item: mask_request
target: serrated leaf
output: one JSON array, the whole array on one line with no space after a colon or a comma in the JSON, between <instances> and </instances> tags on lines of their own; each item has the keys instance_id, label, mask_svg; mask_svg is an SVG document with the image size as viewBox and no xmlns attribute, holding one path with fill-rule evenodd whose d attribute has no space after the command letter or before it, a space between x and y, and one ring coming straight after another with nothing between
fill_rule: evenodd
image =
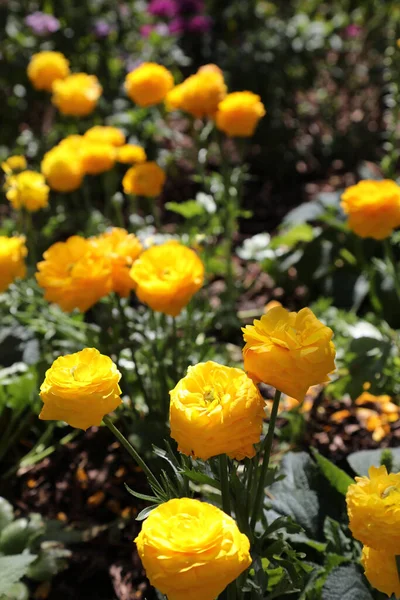
<instances>
[{"instance_id":1,"label":"serrated leaf","mask_svg":"<svg viewBox=\"0 0 400 600\"><path fill-rule=\"evenodd\" d=\"M341 494L346 495L348 487L354 482L352 478L346 473L341 469L335 465L330 461L321 455L315 448L311 448L312 453L314 458L319 466L322 473L327 479L334 488Z\"/></svg>"},{"instance_id":2,"label":"serrated leaf","mask_svg":"<svg viewBox=\"0 0 400 600\"><path fill-rule=\"evenodd\" d=\"M27 573L29 566L37 557L36 555L26 553L22 554L5 556L0 556L0 595L6 595L12 586L19 581Z\"/></svg>"},{"instance_id":3,"label":"serrated leaf","mask_svg":"<svg viewBox=\"0 0 400 600\"><path fill-rule=\"evenodd\" d=\"M329 575L322 589L322 600L373 600L373 598L364 582L363 577L355 565L335 568Z\"/></svg>"}]
</instances>

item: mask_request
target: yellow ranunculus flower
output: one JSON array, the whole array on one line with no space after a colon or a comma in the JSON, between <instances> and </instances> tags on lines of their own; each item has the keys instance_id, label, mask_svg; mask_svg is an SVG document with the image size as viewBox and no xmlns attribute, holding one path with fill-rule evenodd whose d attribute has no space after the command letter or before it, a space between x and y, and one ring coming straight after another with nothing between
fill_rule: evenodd
<instances>
[{"instance_id":1,"label":"yellow ranunculus flower","mask_svg":"<svg viewBox=\"0 0 400 600\"><path fill-rule=\"evenodd\" d=\"M365 571L365 575L371 585L378 590L390 597L394 594L395 598L400 598L400 582L396 564L396 559L395 555L388 552L384 549L378 550L364 546L363 548L361 561Z\"/></svg>"},{"instance_id":2,"label":"yellow ranunculus flower","mask_svg":"<svg viewBox=\"0 0 400 600\"><path fill-rule=\"evenodd\" d=\"M259 443L263 424L265 403L258 389L250 378L240 369L223 366L212 361L208 361L188 368L187 375L179 381L175 388L170 393L170 417L171 437L177 441L179 452L206 460L221 453L240 461L245 457L252 458L255 454L254 444Z\"/></svg>"},{"instance_id":3,"label":"yellow ranunculus flower","mask_svg":"<svg viewBox=\"0 0 400 600\"><path fill-rule=\"evenodd\" d=\"M86 430L89 426L100 425L103 417L115 409L121 403L119 382L121 375L116 366L110 358L101 354L95 348L87 348L79 352L56 359L46 374L45 379L40 389L40 395L44 405L39 416L41 420L59 420L67 422L70 426Z\"/></svg>"},{"instance_id":4,"label":"yellow ranunculus flower","mask_svg":"<svg viewBox=\"0 0 400 600\"><path fill-rule=\"evenodd\" d=\"M7 175L17 172L25 170L27 166L27 161L23 155L12 155L0 165L2 169Z\"/></svg>"},{"instance_id":5,"label":"yellow ranunculus flower","mask_svg":"<svg viewBox=\"0 0 400 600\"><path fill-rule=\"evenodd\" d=\"M369 237L379 240L385 239L391 235L394 229L400 226L400 186L392 180L363 180L357 184L346 189L342 195L341 205L346 215L348 215L348 223L349 227L354 233L363 238Z\"/></svg>"},{"instance_id":6,"label":"yellow ranunculus flower","mask_svg":"<svg viewBox=\"0 0 400 600\"><path fill-rule=\"evenodd\" d=\"M150 306L152 310L176 317L189 302L194 294L202 287L204 279L204 265L195 252L189 248L174 240L150 248L143 252L133 265L130 274L134 282L136 294L140 301Z\"/></svg>"},{"instance_id":7,"label":"yellow ranunculus flower","mask_svg":"<svg viewBox=\"0 0 400 600\"><path fill-rule=\"evenodd\" d=\"M61 144L48 151L44 156L41 165L41 170L52 189L58 192L71 192L79 188L83 182L84 173L81 159L77 148L73 148L68 145Z\"/></svg>"},{"instance_id":8,"label":"yellow ranunculus flower","mask_svg":"<svg viewBox=\"0 0 400 600\"><path fill-rule=\"evenodd\" d=\"M18 210L23 208L31 212L35 212L48 205L49 187L46 183L43 175L37 172L26 170L14 175L14 174L7 177L5 182L6 196L12 205L14 209Z\"/></svg>"},{"instance_id":9,"label":"yellow ranunculus flower","mask_svg":"<svg viewBox=\"0 0 400 600\"><path fill-rule=\"evenodd\" d=\"M26 270L24 258L27 254L27 249L25 245L25 239L23 236L13 237L0 236L0 293L4 292L13 281L17 278L23 278L26 274Z\"/></svg>"},{"instance_id":10,"label":"yellow ranunculus flower","mask_svg":"<svg viewBox=\"0 0 400 600\"><path fill-rule=\"evenodd\" d=\"M369 470L369 477L355 477L356 483L349 486L346 498L350 529L354 537L367 546L376 550L384 550L392 554L400 554L400 473L392 473L388 474L385 465L378 468L372 466Z\"/></svg>"},{"instance_id":11,"label":"yellow ranunculus flower","mask_svg":"<svg viewBox=\"0 0 400 600\"><path fill-rule=\"evenodd\" d=\"M318 384L329 381L328 375L335 371L335 349L331 339L333 335L333 331L318 320L310 309L304 308L297 313L288 311L282 307L276 307L271 309L258 320L242 329L246 344L243 350L245 370L252 379L257 382L263 382L298 400L302 401L309 387Z\"/></svg>"},{"instance_id":12,"label":"yellow ranunculus flower","mask_svg":"<svg viewBox=\"0 0 400 600\"><path fill-rule=\"evenodd\" d=\"M122 183L125 194L133 194L148 197L154 197L160 195L166 180L166 176L165 171L154 162L147 162L131 167L124 175Z\"/></svg>"},{"instance_id":13,"label":"yellow ranunculus flower","mask_svg":"<svg viewBox=\"0 0 400 600\"><path fill-rule=\"evenodd\" d=\"M80 154L81 157L83 170L87 173L92 175L96 175L112 169L115 163L116 155L116 148L109 144L88 141L83 144Z\"/></svg>"},{"instance_id":14,"label":"yellow ranunculus flower","mask_svg":"<svg viewBox=\"0 0 400 600\"><path fill-rule=\"evenodd\" d=\"M231 137L248 137L252 136L259 121L266 113L264 106L259 96L251 92L245 91L241 92L235 92L227 95L225 99L218 105L218 111L216 114L216 127Z\"/></svg>"},{"instance_id":15,"label":"yellow ranunculus flower","mask_svg":"<svg viewBox=\"0 0 400 600\"><path fill-rule=\"evenodd\" d=\"M134 282L130 276L130 270L134 262L138 257L142 251L142 245L137 237L133 234L129 234L125 229L119 228L113 228L113 229L91 239L91 241L98 250L101 253L108 257L111 263L112 273L112 290L123 297L127 297L134 286Z\"/></svg>"},{"instance_id":16,"label":"yellow ranunculus flower","mask_svg":"<svg viewBox=\"0 0 400 600\"><path fill-rule=\"evenodd\" d=\"M112 268L109 258L103 255L90 241L78 236L72 236L65 242L58 242L52 245L43 255L44 261L38 263L36 277L38 283L45 291L46 300L57 303L64 311L69 312L76 308L84 312L112 290Z\"/></svg>"},{"instance_id":17,"label":"yellow ranunculus flower","mask_svg":"<svg viewBox=\"0 0 400 600\"><path fill-rule=\"evenodd\" d=\"M95 126L85 131L84 137L92 142L97 142L103 144L111 145L117 147L125 145L125 136L121 130L115 127L109 126Z\"/></svg>"},{"instance_id":18,"label":"yellow ranunculus flower","mask_svg":"<svg viewBox=\"0 0 400 600\"><path fill-rule=\"evenodd\" d=\"M83 73L73 73L65 79L56 81L53 86L53 91L52 102L64 115L81 116L85 116L91 113L95 108L98 100L102 93L102 88L96 76Z\"/></svg>"},{"instance_id":19,"label":"yellow ranunculus flower","mask_svg":"<svg viewBox=\"0 0 400 600\"><path fill-rule=\"evenodd\" d=\"M214 117L220 103L226 95L227 90L221 70L215 65L206 65L199 69L197 73L189 77L181 84L175 87L166 98L166 104L169 109L180 109L198 118L207 117Z\"/></svg>"},{"instance_id":20,"label":"yellow ranunculus flower","mask_svg":"<svg viewBox=\"0 0 400 600\"><path fill-rule=\"evenodd\" d=\"M252 561L249 553L250 545L248 538L240 532L234 520L225 513L213 505L193 499L183 498L171 500L155 508L143 523L141 531L135 541L142 562L150 583L171 600L213 600L233 581L250 566Z\"/></svg>"},{"instance_id":21,"label":"yellow ranunculus flower","mask_svg":"<svg viewBox=\"0 0 400 600\"><path fill-rule=\"evenodd\" d=\"M174 83L172 73L163 66L156 63L146 62L127 74L125 81L125 88L128 96L138 105L144 107L155 105L163 101L168 93L172 88Z\"/></svg>"},{"instance_id":22,"label":"yellow ranunculus flower","mask_svg":"<svg viewBox=\"0 0 400 600\"><path fill-rule=\"evenodd\" d=\"M117 149L117 161L125 164L144 163L147 159L145 151L142 147L136 145L130 144L126 144Z\"/></svg>"},{"instance_id":23,"label":"yellow ranunculus flower","mask_svg":"<svg viewBox=\"0 0 400 600\"><path fill-rule=\"evenodd\" d=\"M28 77L37 90L45 90L51 93L54 82L63 79L69 75L69 62L62 53L53 51L43 51L32 55L27 71Z\"/></svg>"}]
</instances>

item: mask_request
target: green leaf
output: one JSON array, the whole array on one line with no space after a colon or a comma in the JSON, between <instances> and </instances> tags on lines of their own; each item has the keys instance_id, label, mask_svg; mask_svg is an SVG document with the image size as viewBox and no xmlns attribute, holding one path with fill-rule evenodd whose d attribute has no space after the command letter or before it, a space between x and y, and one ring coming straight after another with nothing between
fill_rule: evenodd
<instances>
[{"instance_id":1,"label":"green leaf","mask_svg":"<svg viewBox=\"0 0 400 600\"><path fill-rule=\"evenodd\" d=\"M208 476L203 473L196 471L187 469L187 470L182 471L182 474L195 483L201 484L205 484L213 487L216 489L220 490L220 483L212 478Z\"/></svg>"},{"instance_id":2,"label":"green leaf","mask_svg":"<svg viewBox=\"0 0 400 600\"><path fill-rule=\"evenodd\" d=\"M14 515L13 506L4 498L0 496L0 534L3 529L7 525L12 522Z\"/></svg>"},{"instance_id":3,"label":"green leaf","mask_svg":"<svg viewBox=\"0 0 400 600\"><path fill-rule=\"evenodd\" d=\"M11 587L16 583L18 583L27 572L29 565L37 558L35 554L25 553L23 554L4 556L0 556L0 595L7 595Z\"/></svg>"},{"instance_id":4,"label":"green leaf","mask_svg":"<svg viewBox=\"0 0 400 600\"><path fill-rule=\"evenodd\" d=\"M322 600L373 600L373 598L364 582L364 578L363 577L355 565L350 565L348 566L335 568L329 575L323 587L322 594Z\"/></svg>"},{"instance_id":5,"label":"green leaf","mask_svg":"<svg viewBox=\"0 0 400 600\"><path fill-rule=\"evenodd\" d=\"M322 473L327 479L334 488L341 494L346 495L348 487L355 481L341 469L335 465L330 461L321 455L315 448L311 448L312 453L314 458L319 466Z\"/></svg>"},{"instance_id":6,"label":"green leaf","mask_svg":"<svg viewBox=\"0 0 400 600\"><path fill-rule=\"evenodd\" d=\"M300 242L309 242L313 240L314 236L314 228L310 225L306 223L300 223L298 224L275 237L273 239L270 245L271 248L276 249L282 246L284 246L288 248L292 248Z\"/></svg>"},{"instance_id":7,"label":"green leaf","mask_svg":"<svg viewBox=\"0 0 400 600\"><path fill-rule=\"evenodd\" d=\"M326 517L323 528L324 533L325 537L328 542L328 552L332 552L344 556L349 552L349 559L351 556L351 541L345 534L341 527L340 523L330 517Z\"/></svg>"},{"instance_id":8,"label":"green leaf","mask_svg":"<svg viewBox=\"0 0 400 600\"><path fill-rule=\"evenodd\" d=\"M152 505L143 509L137 516L135 520L137 521L141 521L146 519L147 517L159 504L156 504Z\"/></svg>"},{"instance_id":9,"label":"green leaf","mask_svg":"<svg viewBox=\"0 0 400 600\"><path fill-rule=\"evenodd\" d=\"M159 500L157 497L144 494L137 492L133 490L125 483L125 487L130 494L135 497L145 501L151 502L153 503L158 501Z\"/></svg>"},{"instance_id":10,"label":"green leaf","mask_svg":"<svg viewBox=\"0 0 400 600\"><path fill-rule=\"evenodd\" d=\"M375 450L364 450L352 453L347 458L348 463L356 474L360 476L367 476L370 466L380 467L381 463L382 455L385 450L379 449ZM393 456L393 461L392 472L396 472L400 471L400 448L391 448L386 450L390 450Z\"/></svg>"},{"instance_id":11,"label":"green leaf","mask_svg":"<svg viewBox=\"0 0 400 600\"><path fill-rule=\"evenodd\" d=\"M197 216L203 215L205 212L204 208L198 203L194 200L189 200L181 203L173 202L167 202L165 206L170 211L180 215L187 219L190 219Z\"/></svg>"}]
</instances>

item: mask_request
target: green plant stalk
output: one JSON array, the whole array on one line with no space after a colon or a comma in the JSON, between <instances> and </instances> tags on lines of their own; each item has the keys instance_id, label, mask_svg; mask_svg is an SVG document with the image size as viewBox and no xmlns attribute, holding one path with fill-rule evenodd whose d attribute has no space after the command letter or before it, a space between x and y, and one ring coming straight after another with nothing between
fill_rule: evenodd
<instances>
[{"instance_id":1,"label":"green plant stalk","mask_svg":"<svg viewBox=\"0 0 400 600\"><path fill-rule=\"evenodd\" d=\"M230 498L228 462L227 455L222 453L219 457L220 480L221 484L222 506L225 513L231 516L231 505Z\"/></svg>"},{"instance_id":2,"label":"green plant stalk","mask_svg":"<svg viewBox=\"0 0 400 600\"><path fill-rule=\"evenodd\" d=\"M368 294L372 306L374 310L378 315L382 314L383 310L381 302L376 291L375 280L375 275L376 273L373 265L368 265L365 259L363 248L363 240L357 237L356 242L356 253L357 259L360 264L361 270L365 271L367 275L369 286Z\"/></svg>"},{"instance_id":3,"label":"green plant stalk","mask_svg":"<svg viewBox=\"0 0 400 600\"><path fill-rule=\"evenodd\" d=\"M232 173L223 149L223 139L219 136L219 146L221 162L221 167L224 191L223 196L223 200L224 204L223 208L225 215L225 250L226 288L228 293L228 297L233 299L234 283L234 277L232 257L233 239L237 223L236 222L236 203L230 192L231 180Z\"/></svg>"},{"instance_id":4,"label":"green plant stalk","mask_svg":"<svg viewBox=\"0 0 400 600\"><path fill-rule=\"evenodd\" d=\"M276 389L269 424L268 431L263 444L264 455L260 473L251 521L251 528L254 529L262 509L265 483L265 481L268 469L274 434L281 393L278 389Z\"/></svg>"},{"instance_id":5,"label":"green plant stalk","mask_svg":"<svg viewBox=\"0 0 400 600\"><path fill-rule=\"evenodd\" d=\"M397 296L400 302L400 281L397 267L392 247L390 242L390 238L386 238L384 241L384 246L385 254L386 258L391 270Z\"/></svg>"},{"instance_id":6,"label":"green plant stalk","mask_svg":"<svg viewBox=\"0 0 400 600\"><path fill-rule=\"evenodd\" d=\"M397 571L399 579L400 582L400 555L397 555L395 556Z\"/></svg>"},{"instance_id":7,"label":"green plant stalk","mask_svg":"<svg viewBox=\"0 0 400 600\"><path fill-rule=\"evenodd\" d=\"M127 451L137 464L143 471L146 475L148 479L151 486L157 490L161 490L161 486L152 472L145 462L125 437L112 422L112 421L108 415L103 416L103 422Z\"/></svg>"}]
</instances>

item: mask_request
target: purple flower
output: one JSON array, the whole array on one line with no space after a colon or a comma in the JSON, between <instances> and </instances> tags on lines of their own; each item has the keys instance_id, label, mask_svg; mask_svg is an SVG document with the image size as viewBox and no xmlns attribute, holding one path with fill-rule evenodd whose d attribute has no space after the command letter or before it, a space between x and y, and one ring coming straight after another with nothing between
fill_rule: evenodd
<instances>
[{"instance_id":1,"label":"purple flower","mask_svg":"<svg viewBox=\"0 0 400 600\"><path fill-rule=\"evenodd\" d=\"M93 31L94 33L97 38L105 38L109 36L112 31L114 31L115 28L106 21L100 19L95 22L95 23L93 27Z\"/></svg>"},{"instance_id":2,"label":"purple flower","mask_svg":"<svg viewBox=\"0 0 400 600\"><path fill-rule=\"evenodd\" d=\"M39 36L44 36L57 31L60 29L60 23L58 19L52 15L47 14L39 11L37 11L25 17L25 24L32 29L33 33Z\"/></svg>"},{"instance_id":3,"label":"purple flower","mask_svg":"<svg viewBox=\"0 0 400 600\"><path fill-rule=\"evenodd\" d=\"M177 13L181 15L188 14L193 14L201 12L204 10L204 0L176 0Z\"/></svg>"},{"instance_id":4,"label":"purple flower","mask_svg":"<svg viewBox=\"0 0 400 600\"><path fill-rule=\"evenodd\" d=\"M148 13L154 16L162 18L167 18L167 19L171 18L176 15L177 6L173 0L151 0L147 8Z\"/></svg>"},{"instance_id":5,"label":"purple flower","mask_svg":"<svg viewBox=\"0 0 400 600\"><path fill-rule=\"evenodd\" d=\"M203 15L198 15L193 17L189 20L188 27L188 31L195 33L205 33L210 30L211 26L211 21L210 17Z\"/></svg>"},{"instance_id":6,"label":"purple flower","mask_svg":"<svg viewBox=\"0 0 400 600\"><path fill-rule=\"evenodd\" d=\"M154 29L154 25L149 24L145 24L140 27L140 33L142 37L149 37L152 32Z\"/></svg>"},{"instance_id":7,"label":"purple flower","mask_svg":"<svg viewBox=\"0 0 400 600\"><path fill-rule=\"evenodd\" d=\"M169 27L169 32L172 34L178 35L183 33L187 30L187 25L186 21L182 18L179 17L170 22Z\"/></svg>"},{"instance_id":8,"label":"purple flower","mask_svg":"<svg viewBox=\"0 0 400 600\"><path fill-rule=\"evenodd\" d=\"M346 35L350 38L354 38L359 37L362 31L362 27L358 25L354 24L350 24L352 25L347 26L345 30Z\"/></svg>"}]
</instances>

